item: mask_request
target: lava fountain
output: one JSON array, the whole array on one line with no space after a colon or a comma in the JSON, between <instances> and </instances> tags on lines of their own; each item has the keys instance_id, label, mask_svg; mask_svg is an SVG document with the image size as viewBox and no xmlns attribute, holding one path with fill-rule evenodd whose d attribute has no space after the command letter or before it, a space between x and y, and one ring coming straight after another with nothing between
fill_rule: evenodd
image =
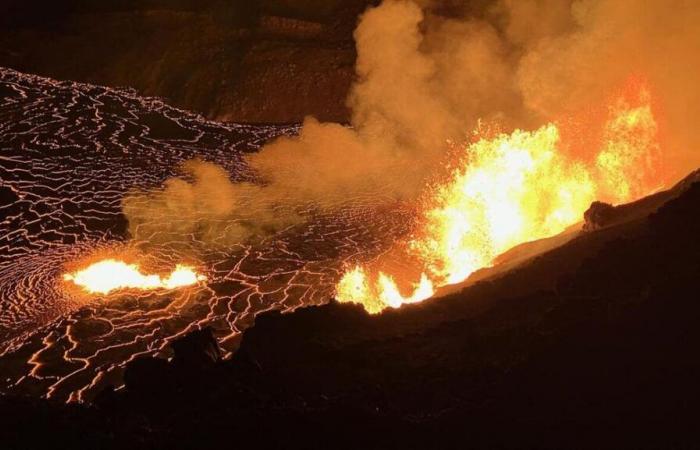
<instances>
[{"instance_id":1,"label":"lava fountain","mask_svg":"<svg viewBox=\"0 0 700 450\"><path fill-rule=\"evenodd\" d=\"M161 289L174 289L193 285L206 279L205 275L198 274L192 267L184 265L177 265L173 271L165 277L155 274L143 274L138 264L130 264L112 259L106 259L93 264L81 270L71 273L64 274L63 279L71 282L80 287L89 293L108 294L114 291L122 289L152 290Z\"/></svg>"},{"instance_id":2,"label":"lava fountain","mask_svg":"<svg viewBox=\"0 0 700 450\"><path fill-rule=\"evenodd\" d=\"M419 282L413 284L411 294L402 295L395 281L398 277L373 268L358 265L347 270L336 287L336 300L362 304L369 313L378 313L387 308L422 301L434 295L436 287L462 282L477 270L493 265L497 256L519 244L556 235L578 222L593 200L619 203L633 200L658 189L659 148L657 141L657 125L653 115L648 92L643 88L636 96L635 105L623 98L616 99L609 108L599 135L599 151L592 157L576 157L571 150L575 143L566 141L557 123L549 123L534 131L516 130L509 134L484 137L458 150L454 168L446 180L430 187L422 202L417 230L402 250L406 256L419 261L421 273Z\"/></svg>"}]
</instances>

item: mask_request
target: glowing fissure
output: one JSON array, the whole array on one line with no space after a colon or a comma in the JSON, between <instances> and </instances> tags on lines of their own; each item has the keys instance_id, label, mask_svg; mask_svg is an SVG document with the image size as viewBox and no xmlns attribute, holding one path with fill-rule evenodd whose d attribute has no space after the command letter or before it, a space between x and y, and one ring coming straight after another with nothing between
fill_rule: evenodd
<instances>
[{"instance_id":1,"label":"glowing fissure","mask_svg":"<svg viewBox=\"0 0 700 450\"><path fill-rule=\"evenodd\" d=\"M418 259L423 272L409 295L402 295L393 275L358 265L346 271L335 288L337 301L362 304L369 313L378 313L387 308L422 301L434 295L436 287L462 282L478 269L491 266L497 256L519 244L555 235L581 220L584 213L594 199L618 203L632 200L659 188L653 184L658 164L657 126L646 93L641 93L641 105L633 107L621 100L615 103L603 128L601 149L592 160L567 156L559 128L554 124L548 124L532 132L517 130L509 135L503 134L465 146L460 160L446 182L433 186L425 197L417 233L405 244L404 253Z\"/></svg>"},{"instance_id":2,"label":"glowing fissure","mask_svg":"<svg viewBox=\"0 0 700 450\"><path fill-rule=\"evenodd\" d=\"M179 264L166 278L156 274L143 274L137 264L130 264L112 259L106 259L91 265L84 269L71 273L64 274L64 280L72 282L89 293L107 294L116 290L125 289L151 290L160 289L173 289L193 285L200 281L206 280L205 276L196 273L193 267Z\"/></svg>"}]
</instances>

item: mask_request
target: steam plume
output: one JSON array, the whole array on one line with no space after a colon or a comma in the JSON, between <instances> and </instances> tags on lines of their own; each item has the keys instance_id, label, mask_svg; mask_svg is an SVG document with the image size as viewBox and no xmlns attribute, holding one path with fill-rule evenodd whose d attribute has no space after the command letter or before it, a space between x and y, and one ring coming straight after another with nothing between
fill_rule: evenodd
<instances>
[{"instance_id":1,"label":"steam plume","mask_svg":"<svg viewBox=\"0 0 700 450\"><path fill-rule=\"evenodd\" d=\"M693 122L700 116L700 86L697 82L700 65L700 3L694 1L638 0L502 0L481 2L439 1L386 0L379 6L368 10L360 19L354 35L357 47L357 80L347 101L353 112L351 128L307 118L299 136L279 138L246 159L251 170L259 176L260 184L233 184L224 170L204 161L187 162L183 167L185 178L169 179L161 190L131 194L123 202L132 235L146 240L169 234L191 234L206 243L227 245L304 220L295 207L310 203L320 208L336 208L355 198L374 198L412 200L419 194L436 167L442 164L447 141L466 141L479 120L496 121L505 129L530 128L600 104L632 75L648 81L652 95L663 113L661 128L669 181L700 164L699 137Z\"/></svg>"}]
</instances>

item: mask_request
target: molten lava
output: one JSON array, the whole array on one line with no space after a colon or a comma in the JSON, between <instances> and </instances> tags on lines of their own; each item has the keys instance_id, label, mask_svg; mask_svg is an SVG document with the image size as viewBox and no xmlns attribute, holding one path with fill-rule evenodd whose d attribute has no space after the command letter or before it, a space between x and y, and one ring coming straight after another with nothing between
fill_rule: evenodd
<instances>
[{"instance_id":1,"label":"molten lava","mask_svg":"<svg viewBox=\"0 0 700 450\"><path fill-rule=\"evenodd\" d=\"M335 288L338 301L362 304L369 313L377 313L386 308L422 301L434 295L435 287L459 283L478 269L491 266L498 255L521 243L555 235L578 222L593 200L599 200L617 203L629 201L658 189L658 160L657 127L646 91L642 92L635 107L625 100L617 100L610 108L600 136L599 151L593 158L575 157L569 154L572 143L564 142L559 127L552 123L530 132L521 130L482 139L464 147L452 172L446 181L432 187L424 198L417 231L405 245L404 253L420 261L422 275L410 294L402 295L392 275L377 270L373 277L369 268L357 266L346 272Z\"/></svg>"},{"instance_id":2,"label":"molten lava","mask_svg":"<svg viewBox=\"0 0 700 450\"><path fill-rule=\"evenodd\" d=\"M91 293L107 294L115 290L124 289L152 290L159 289L173 289L193 285L200 281L206 280L205 276L197 274L193 268L185 265L178 265L166 278L153 274L149 275L143 274L137 264L130 264L112 259L107 259L91 265L86 268L73 273L66 274L62 277L66 281L71 281L76 285Z\"/></svg>"},{"instance_id":3,"label":"molten lava","mask_svg":"<svg viewBox=\"0 0 700 450\"><path fill-rule=\"evenodd\" d=\"M402 296L393 278L379 271L377 284L373 285L369 282L367 273L362 267L357 266L351 270L346 272L336 288L338 300L342 302L350 302L362 304L367 311L372 314L379 313L387 307L397 308L404 304L417 303L427 299L434 295L433 283L428 279L427 275L423 274L418 284L414 286L413 294L408 297Z\"/></svg>"}]
</instances>

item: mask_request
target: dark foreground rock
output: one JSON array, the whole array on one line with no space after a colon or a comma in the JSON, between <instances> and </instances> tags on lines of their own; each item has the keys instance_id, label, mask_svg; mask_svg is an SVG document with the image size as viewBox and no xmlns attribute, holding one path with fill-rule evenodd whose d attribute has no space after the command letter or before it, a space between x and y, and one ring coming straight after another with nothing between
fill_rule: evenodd
<instances>
[{"instance_id":1,"label":"dark foreground rock","mask_svg":"<svg viewBox=\"0 0 700 450\"><path fill-rule=\"evenodd\" d=\"M595 201L584 214L584 230L589 231L593 231L602 228L611 224L615 217L616 210L615 207L607 203Z\"/></svg>"},{"instance_id":2,"label":"dark foreground rock","mask_svg":"<svg viewBox=\"0 0 700 450\"><path fill-rule=\"evenodd\" d=\"M698 275L700 271L700 184L695 184L645 219L591 231L515 271L452 296L369 317L359 307L334 303L285 315L273 313L257 318L255 327L245 333L240 349L230 361L217 361L217 348L205 329L173 345L180 356L170 361L134 361L127 372L125 391L106 391L93 406L57 405L37 400L2 398L3 448L38 448L41 436L49 435L62 448L198 448L247 445L263 448L690 448L698 446L696 420L700 411L700 387Z\"/></svg>"}]
</instances>

